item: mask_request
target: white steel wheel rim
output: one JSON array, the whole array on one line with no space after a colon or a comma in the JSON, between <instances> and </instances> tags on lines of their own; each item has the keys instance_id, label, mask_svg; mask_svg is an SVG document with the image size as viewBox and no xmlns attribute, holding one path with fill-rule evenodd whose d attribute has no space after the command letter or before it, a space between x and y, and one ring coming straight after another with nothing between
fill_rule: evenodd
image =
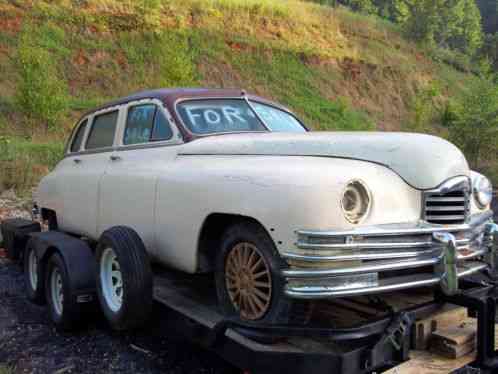
<instances>
[{"instance_id":1,"label":"white steel wheel rim","mask_svg":"<svg viewBox=\"0 0 498 374\"><path fill-rule=\"evenodd\" d=\"M34 250L29 251L28 260L28 266L29 278L30 284L32 289L35 290L37 289L38 281L38 260L36 254Z\"/></svg>"},{"instance_id":2,"label":"white steel wheel rim","mask_svg":"<svg viewBox=\"0 0 498 374\"><path fill-rule=\"evenodd\" d=\"M123 288L122 275L117 257L113 249L111 248L106 248L103 253L100 265L100 279L102 291L105 301L108 306L114 313L121 309L123 300Z\"/></svg>"},{"instance_id":3,"label":"white steel wheel rim","mask_svg":"<svg viewBox=\"0 0 498 374\"><path fill-rule=\"evenodd\" d=\"M50 283L52 300L53 307L58 316L62 315L63 309L64 296L63 291L62 277L59 270L56 266L51 273Z\"/></svg>"}]
</instances>

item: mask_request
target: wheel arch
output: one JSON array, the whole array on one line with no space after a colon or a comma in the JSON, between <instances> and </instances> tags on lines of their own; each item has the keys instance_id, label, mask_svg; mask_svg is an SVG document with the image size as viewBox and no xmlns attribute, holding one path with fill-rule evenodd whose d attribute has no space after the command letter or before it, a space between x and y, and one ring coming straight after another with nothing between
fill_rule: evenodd
<instances>
[{"instance_id":1,"label":"wheel arch","mask_svg":"<svg viewBox=\"0 0 498 374\"><path fill-rule=\"evenodd\" d=\"M215 260L214 251L219 248L221 239L224 232L232 225L242 222L253 222L262 228L266 233L270 239L274 242L272 237L264 225L258 220L253 217L249 216L230 213L210 213L204 220L199 235L197 249L197 256L198 272L209 272L213 270Z\"/></svg>"},{"instance_id":2,"label":"wheel arch","mask_svg":"<svg viewBox=\"0 0 498 374\"><path fill-rule=\"evenodd\" d=\"M90 247L85 241L60 232L50 231L32 234L29 243L34 249L39 259L43 277L45 278L48 260L54 253L58 253L62 258L67 267L68 273L70 273L71 287L76 294L87 294L95 292L95 279L96 269L94 256Z\"/></svg>"}]
</instances>

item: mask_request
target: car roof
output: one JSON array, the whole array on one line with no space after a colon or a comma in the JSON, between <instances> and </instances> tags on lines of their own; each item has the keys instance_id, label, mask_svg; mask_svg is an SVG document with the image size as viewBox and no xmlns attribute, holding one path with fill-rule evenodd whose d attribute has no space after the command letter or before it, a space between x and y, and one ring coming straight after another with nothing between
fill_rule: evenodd
<instances>
[{"instance_id":1,"label":"car roof","mask_svg":"<svg viewBox=\"0 0 498 374\"><path fill-rule=\"evenodd\" d=\"M85 116L98 111L115 106L125 104L129 102L145 99L158 99L168 106L171 111L174 111L174 105L178 100L187 99L218 98L234 98L246 96L250 99L268 104L277 107L286 111L290 111L289 109L279 104L258 96L257 95L247 94L243 89L207 88L162 88L160 89L148 90L135 93L106 103L85 113Z\"/></svg>"}]
</instances>

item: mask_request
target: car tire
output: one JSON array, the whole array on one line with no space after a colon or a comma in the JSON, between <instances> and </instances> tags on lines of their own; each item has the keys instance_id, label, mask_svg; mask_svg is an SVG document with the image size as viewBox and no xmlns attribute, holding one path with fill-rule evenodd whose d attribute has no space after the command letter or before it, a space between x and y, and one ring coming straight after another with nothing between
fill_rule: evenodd
<instances>
[{"instance_id":1,"label":"car tire","mask_svg":"<svg viewBox=\"0 0 498 374\"><path fill-rule=\"evenodd\" d=\"M28 240L24 254L23 266L24 272L25 290L28 300L36 304L41 305L45 304L45 285L42 268L35 250L31 243Z\"/></svg>"},{"instance_id":2,"label":"car tire","mask_svg":"<svg viewBox=\"0 0 498 374\"><path fill-rule=\"evenodd\" d=\"M81 307L77 302L76 296L72 294L70 276L63 258L59 253L54 253L48 260L45 277L45 294L50 318L58 330L63 331L69 331L74 330L81 325L83 318L83 312Z\"/></svg>"},{"instance_id":3,"label":"car tire","mask_svg":"<svg viewBox=\"0 0 498 374\"><path fill-rule=\"evenodd\" d=\"M152 272L150 262L144 244L136 232L128 227L118 226L109 229L103 233L99 241L96 252L97 266L97 293L103 312L111 326L116 330L130 330L144 325L148 320L152 311L153 289Z\"/></svg>"},{"instance_id":4,"label":"car tire","mask_svg":"<svg viewBox=\"0 0 498 374\"><path fill-rule=\"evenodd\" d=\"M311 304L290 299L284 295L285 280L281 274L281 269L285 266L278 253L273 241L264 228L254 222L242 222L233 225L226 230L221 239L221 248L216 257L215 272L215 281L220 309L228 317L233 317L242 321L255 322L263 324L279 324L302 325L307 323L311 314Z\"/></svg>"}]
</instances>

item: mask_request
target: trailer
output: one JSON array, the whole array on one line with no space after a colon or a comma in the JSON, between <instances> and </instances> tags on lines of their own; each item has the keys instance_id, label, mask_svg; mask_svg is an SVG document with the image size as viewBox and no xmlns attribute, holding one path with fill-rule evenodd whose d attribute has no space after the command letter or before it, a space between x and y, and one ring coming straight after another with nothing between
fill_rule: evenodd
<instances>
[{"instance_id":1,"label":"trailer","mask_svg":"<svg viewBox=\"0 0 498 374\"><path fill-rule=\"evenodd\" d=\"M161 309L160 328L165 334L179 336L216 354L242 371L258 374L288 372L296 374L365 373L417 373L431 372L492 373L498 371L498 353L495 349L495 324L497 291L494 277L484 275L461 280L459 293L454 296L447 296L433 289L389 294L382 298L362 297L324 301L316 304L310 322L304 326L272 325L244 322L225 317L218 311L212 279L209 275L186 276L182 273L162 268L154 268L153 298ZM5 245L11 259L23 262L29 267L28 248L33 249L41 260L57 251L69 270L74 308L81 310L95 303L95 273L91 242L65 233L54 231L43 231L37 222L16 219L4 221L1 227ZM454 360L441 359L427 352L413 351L417 322L438 314L450 304L464 308L476 327L476 352ZM432 364L429 372L422 367L429 359ZM41 274L45 265L42 260L37 266ZM27 295L34 301L37 295Z\"/></svg>"}]
</instances>

